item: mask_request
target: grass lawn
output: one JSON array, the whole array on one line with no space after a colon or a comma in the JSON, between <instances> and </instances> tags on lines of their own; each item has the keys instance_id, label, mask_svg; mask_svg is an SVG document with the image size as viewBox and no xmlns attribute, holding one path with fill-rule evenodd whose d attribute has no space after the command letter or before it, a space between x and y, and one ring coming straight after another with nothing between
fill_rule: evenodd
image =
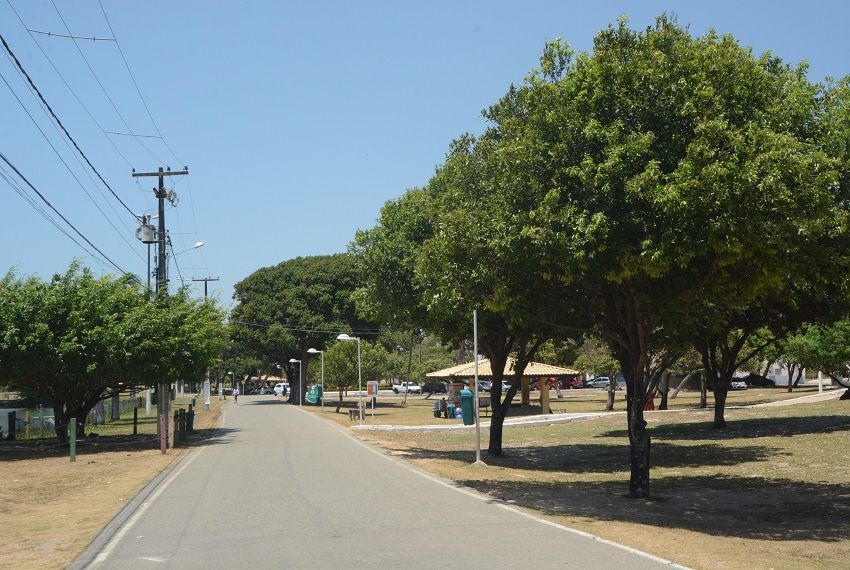
<instances>
[{"instance_id":1,"label":"grass lawn","mask_svg":"<svg viewBox=\"0 0 850 570\"><path fill-rule=\"evenodd\" d=\"M728 429L719 432L711 428L712 410L647 414L653 441L651 482L653 497L647 501L626 498L629 469L628 440L622 413L593 420L537 427L505 428L503 458L486 457L488 431L481 432L487 467L473 467L473 434L469 431L445 432L402 432L371 430L357 433L426 470L534 512L552 520L698 568L848 568L850 548L850 402L833 400L773 408L731 409L727 411ZM441 423L430 415L430 401L414 396L403 409L398 402L382 397L381 420L376 412L375 423ZM553 405L571 411L597 411L604 402L604 391L575 390ZM787 391L774 389L752 390L730 393L730 406L788 398ZM325 417L350 425L347 414L336 414L326 407ZM694 394L682 394L670 403L695 403ZM813 392L809 388L793 392L792 397Z\"/></svg>"},{"instance_id":2,"label":"grass lawn","mask_svg":"<svg viewBox=\"0 0 850 570\"><path fill-rule=\"evenodd\" d=\"M0 515L7 523L2 531L3 543L0 568L59 568L67 566L80 554L111 517L151 479L184 453L186 448L172 450L161 456L155 435L156 429L154 418L143 418L144 407L140 411L139 435L132 436L132 412L115 421L96 427L97 437L78 440L76 463L69 462L67 446L59 446L54 439L0 442ZM218 399L213 398L211 412L196 411L195 427L198 432L191 441L200 439L219 423ZM175 405L186 407L192 398L175 401Z\"/></svg>"}]
</instances>

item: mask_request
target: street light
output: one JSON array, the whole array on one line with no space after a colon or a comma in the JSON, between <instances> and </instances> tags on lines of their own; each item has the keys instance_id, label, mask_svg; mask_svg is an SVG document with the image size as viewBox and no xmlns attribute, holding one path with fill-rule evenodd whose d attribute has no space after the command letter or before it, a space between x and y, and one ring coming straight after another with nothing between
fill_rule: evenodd
<instances>
[{"instance_id":1,"label":"street light","mask_svg":"<svg viewBox=\"0 0 850 570\"><path fill-rule=\"evenodd\" d=\"M303 405L303 391L301 372L301 360L292 358L288 361L291 363L297 363L299 366L298 384L299 388L299 406Z\"/></svg>"},{"instance_id":2,"label":"street light","mask_svg":"<svg viewBox=\"0 0 850 570\"><path fill-rule=\"evenodd\" d=\"M358 404L360 425L362 425L363 414L362 389L361 359L360 342L360 337L352 337L345 333L341 333L335 338L342 341L348 341L357 340L357 352L358 374Z\"/></svg>"},{"instance_id":3,"label":"street light","mask_svg":"<svg viewBox=\"0 0 850 570\"><path fill-rule=\"evenodd\" d=\"M186 252L194 249L198 249L206 244L202 241L198 241L192 246L179 252L173 253L172 252L172 257Z\"/></svg>"},{"instance_id":4,"label":"street light","mask_svg":"<svg viewBox=\"0 0 850 570\"><path fill-rule=\"evenodd\" d=\"M307 352L311 354L321 354L321 399L322 413L324 408L324 386L323 363L323 355L324 351L313 348L309 348Z\"/></svg>"}]
</instances>

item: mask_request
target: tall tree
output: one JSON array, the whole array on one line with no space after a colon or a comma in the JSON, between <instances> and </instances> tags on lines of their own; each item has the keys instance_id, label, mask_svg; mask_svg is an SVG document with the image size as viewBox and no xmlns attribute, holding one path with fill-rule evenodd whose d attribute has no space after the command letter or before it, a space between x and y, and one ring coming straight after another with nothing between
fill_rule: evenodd
<instances>
[{"instance_id":1,"label":"tall tree","mask_svg":"<svg viewBox=\"0 0 850 570\"><path fill-rule=\"evenodd\" d=\"M359 268L354 257L348 253L323 256L301 257L286 261L274 266L259 269L236 285L234 296L238 303L231 314L235 338L251 350L256 357L265 362L278 363L286 368L291 383L290 402L301 403L306 391L305 379L310 355L307 351L311 348L322 349L342 331L375 331L376 325L357 316L352 294L361 281ZM301 360L302 366L289 364L289 359Z\"/></svg>"},{"instance_id":2,"label":"tall tree","mask_svg":"<svg viewBox=\"0 0 850 570\"><path fill-rule=\"evenodd\" d=\"M56 274L48 283L36 278L19 279L11 272L0 283L0 361L3 375L8 383L43 398L53 407L57 437L63 442L67 440L68 420L75 417L82 428L88 413L97 402L134 386L148 386L160 381L200 379L206 367L214 362L223 342L223 315L211 301L190 301L183 292L171 297L162 296L150 299L138 284L126 277L95 277L75 261L64 274Z\"/></svg>"},{"instance_id":3,"label":"tall tree","mask_svg":"<svg viewBox=\"0 0 850 570\"><path fill-rule=\"evenodd\" d=\"M811 141L797 133L794 126L816 121L816 90L806 82L804 68L791 69L769 54L758 59L731 37L711 33L696 39L668 17L659 17L655 25L639 33L628 28L624 20L597 35L592 53L580 56L554 84L532 79L531 87L548 112L529 113L524 145L541 149L528 164L549 163L549 189L537 210L539 257L545 271L570 284L580 283L625 374L632 470L629 488L632 497L649 495L650 440L643 414L656 369L666 358L653 363L651 349L677 339L676 333L706 316L701 304L732 283L745 302L775 290L779 279L768 271L770 263L783 254L796 255L803 238L783 243L793 230L815 237L832 230L837 216L832 188L837 178L832 160Z\"/></svg>"}]
</instances>

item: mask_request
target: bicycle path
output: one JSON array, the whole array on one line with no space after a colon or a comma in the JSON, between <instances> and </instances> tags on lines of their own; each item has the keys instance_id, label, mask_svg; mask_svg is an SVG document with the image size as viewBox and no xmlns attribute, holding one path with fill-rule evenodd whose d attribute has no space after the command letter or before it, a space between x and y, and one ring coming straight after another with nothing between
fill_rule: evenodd
<instances>
[{"instance_id":1,"label":"bicycle path","mask_svg":"<svg viewBox=\"0 0 850 570\"><path fill-rule=\"evenodd\" d=\"M408 569L442 567L479 568L519 567L548 568L616 568L649 569L671 567L667 561L540 519L527 512L421 472L410 465L352 437L347 430L283 402L261 397L245 397L225 407L222 434L214 443L191 452L143 501L120 528L80 566L91 568L233 568L237 567L334 568L360 566Z\"/></svg>"}]
</instances>

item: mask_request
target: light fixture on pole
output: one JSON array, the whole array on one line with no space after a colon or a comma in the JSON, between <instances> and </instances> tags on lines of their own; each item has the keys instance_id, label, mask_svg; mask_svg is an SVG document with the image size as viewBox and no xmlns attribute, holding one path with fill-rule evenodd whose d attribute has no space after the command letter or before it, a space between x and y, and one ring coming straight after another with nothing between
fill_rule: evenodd
<instances>
[{"instance_id":1,"label":"light fixture on pole","mask_svg":"<svg viewBox=\"0 0 850 570\"><path fill-rule=\"evenodd\" d=\"M301 360L292 358L288 361L291 363L297 363L299 366L298 382L299 392L299 405L303 405L303 398L304 388L302 384L301 365Z\"/></svg>"},{"instance_id":2,"label":"light fixture on pole","mask_svg":"<svg viewBox=\"0 0 850 570\"><path fill-rule=\"evenodd\" d=\"M204 246L206 244L202 241L198 241L192 246L188 248L178 252L174 253L172 253L172 257L186 252L195 249L197 249Z\"/></svg>"},{"instance_id":3,"label":"light fixture on pole","mask_svg":"<svg viewBox=\"0 0 850 570\"><path fill-rule=\"evenodd\" d=\"M348 341L356 340L357 344L358 381L358 413L360 425L362 425L363 415L362 388L361 360L360 343L360 337L352 337L345 333L337 335L337 340Z\"/></svg>"},{"instance_id":4,"label":"light fixture on pole","mask_svg":"<svg viewBox=\"0 0 850 570\"><path fill-rule=\"evenodd\" d=\"M321 354L321 401L322 413L324 409L324 375L323 368L324 370L323 361L323 355L324 351L313 348L309 348L307 352L311 354Z\"/></svg>"}]
</instances>

